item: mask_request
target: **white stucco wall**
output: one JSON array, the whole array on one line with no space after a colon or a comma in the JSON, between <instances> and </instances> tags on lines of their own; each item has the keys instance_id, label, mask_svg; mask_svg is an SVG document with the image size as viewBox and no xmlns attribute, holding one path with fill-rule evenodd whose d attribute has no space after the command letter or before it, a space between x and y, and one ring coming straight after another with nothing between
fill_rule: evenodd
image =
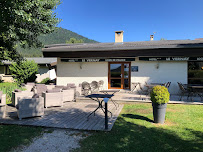
<instances>
[{"instance_id":1,"label":"white stucco wall","mask_svg":"<svg viewBox=\"0 0 203 152\"><path fill-rule=\"evenodd\" d=\"M38 72L40 73L36 74L37 78L36 77L36 82L40 83L43 79L48 78L49 78L49 68L47 66L43 65L39 65L39 69Z\"/></svg>"},{"instance_id":2,"label":"white stucco wall","mask_svg":"<svg viewBox=\"0 0 203 152\"><path fill-rule=\"evenodd\" d=\"M102 80L104 81L104 85L103 87L104 89L108 89L108 62L88 62L84 63L72 62L66 63L68 62L61 62L60 59L58 59L57 64L57 85L65 85L68 83L74 83L77 85L78 85L84 81L86 81L90 83L93 81L98 81Z\"/></svg>"},{"instance_id":3,"label":"white stucco wall","mask_svg":"<svg viewBox=\"0 0 203 152\"><path fill-rule=\"evenodd\" d=\"M131 62L131 66L138 66L140 71L136 72L131 72L131 83L134 82L139 82L143 84L145 84L145 82L149 83L153 82L154 83L162 83L171 82L171 85L169 89L169 92L173 94L177 94L179 90L179 88L177 84L177 82L185 83L186 85L187 81L187 62L183 61L178 62L166 61L159 62L151 61L140 61L136 58L136 62ZM82 82L85 81L89 82L103 80L104 82L104 89L108 89L108 62L91 62L81 63L75 62L77 63L69 62L62 62L58 58L57 65L57 85L65 85L68 83L74 83L77 85ZM159 66L157 69L157 65Z\"/></svg>"},{"instance_id":4,"label":"white stucco wall","mask_svg":"<svg viewBox=\"0 0 203 152\"><path fill-rule=\"evenodd\" d=\"M137 72L131 72L131 83L134 82L139 82L143 84L145 84L145 82L150 83L162 83L171 82L171 87L170 85L169 92L172 94L177 94L179 90L179 88L177 82L181 82L182 83L187 84L187 63L186 61L180 62L182 61L177 62L165 61L160 62L148 61L140 61L136 60L136 61L131 63L131 66L137 66L139 67L139 71Z\"/></svg>"}]
</instances>

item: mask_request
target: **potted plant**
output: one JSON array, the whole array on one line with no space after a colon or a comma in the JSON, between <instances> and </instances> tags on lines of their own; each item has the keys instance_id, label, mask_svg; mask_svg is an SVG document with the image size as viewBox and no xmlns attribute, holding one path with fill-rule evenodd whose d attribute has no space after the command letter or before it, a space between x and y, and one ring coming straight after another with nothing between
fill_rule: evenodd
<instances>
[{"instance_id":1,"label":"potted plant","mask_svg":"<svg viewBox=\"0 0 203 152\"><path fill-rule=\"evenodd\" d=\"M153 113L154 121L155 123L159 123L163 124L165 120L165 116L167 104L169 101L170 95L167 88L163 86L158 85L158 86L153 87L152 91L151 92L151 98L153 109Z\"/></svg>"}]
</instances>

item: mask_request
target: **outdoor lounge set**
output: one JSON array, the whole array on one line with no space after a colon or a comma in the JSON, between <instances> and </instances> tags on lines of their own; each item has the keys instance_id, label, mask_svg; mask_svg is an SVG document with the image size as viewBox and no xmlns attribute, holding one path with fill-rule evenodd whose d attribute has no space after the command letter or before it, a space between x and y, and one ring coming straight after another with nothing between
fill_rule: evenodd
<instances>
[{"instance_id":1,"label":"outdoor lounge set","mask_svg":"<svg viewBox=\"0 0 203 152\"><path fill-rule=\"evenodd\" d=\"M42 84L28 83L24 86L26 90L24 91L17 89L12 92L12 105L16 107L19 119L21 120L22 118L38 116L43 116L44 114L44 108L46 108L56 106L62 107L64 102L73 101L75 101L76 94L78 95L82 92L80 91L77 92L77 90L81 90L81 87L76 87L75 84L67 84L67 86L48 85Z\"/></svg>"},{"instance_id":2,"label":"outdoor lounge set","mask_svg":"<svg viewBox=\"0 0 203 152\"><path fill-rule=\"evenodd\" d=\"M53 107L62 107L64 102L68 102L75 101L77 96L84 95L98 91L103 85L103 81L95 82L97 81L92 81L92 83L83 82L83 83L77 86L73 83L69 83L65 86L61 85L54 85L36 84L31 82L23 85L25 91L19 90L20 89L16 89L12 92L11 105L15 107L16 107L17 111L18 117L20 120L23 118L39 116L43 116L44 114L44 108ZM6 95L4 95L0 90L0 107L3 109L1 110L5 113L2 113L3 117L5 117L6 99ZM87 85L83 85L87 83L89 87L87 89Z\"/></svg>"}]
</instances>

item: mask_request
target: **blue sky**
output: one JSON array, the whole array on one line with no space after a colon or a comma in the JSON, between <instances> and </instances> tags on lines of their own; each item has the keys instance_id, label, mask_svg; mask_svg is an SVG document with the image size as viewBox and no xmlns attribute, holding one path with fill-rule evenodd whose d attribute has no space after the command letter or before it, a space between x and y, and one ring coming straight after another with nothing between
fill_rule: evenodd
<instances>
[{"instance_id":1,"label":"blue sky","mask_svg":"<svg viewBox=\"0 0 203 152\"><path fill-rule=\"evenodd\" d=\"M63 0L61 5L57 9L58 17L62 19L61 23L57 26L62 27L94 40L101 42L114 42L114 31L120 30L124 30L124 42L135 41L148 41L150 36L154 32L156 32L154 40L159 40L163 38L168 40L187 39L203 38L203 0Z\"/></svg>"}]
</instances>

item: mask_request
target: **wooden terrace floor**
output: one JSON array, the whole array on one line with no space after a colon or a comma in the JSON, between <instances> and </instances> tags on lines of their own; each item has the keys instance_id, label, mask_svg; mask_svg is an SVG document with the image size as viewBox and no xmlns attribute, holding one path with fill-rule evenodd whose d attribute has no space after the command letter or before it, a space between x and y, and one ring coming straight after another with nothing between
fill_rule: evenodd
<instances>
[{"instance_id":1,"label":"wooden terrace floor","mask_svg":"<svg viewBox=\"0 0 203 152\"><path fill-rule=\"evenodd\" d=\"M97 110L95 117L94 114L90 116L88 122L87 120L87 116L98 107L98 103L87 103L67 102L65 103L64 103L63 107L52 107L45 109L45 115L42 117L27 118L20 120L19 120L17 116L17 112L16 108L7 105L6 110L6 117L0 119L0 124L15 124L19 125L38 126L45 127L64 128L72 129L85 130L101 130L101 131L105 130L104 114L101 109ZM113 104L108 104L108 110L112 112L112 117L109 116L108 130L109 132L112 128L117 118L123 107L122 103L117 110Z\"/></svg>"}]
</instances>

